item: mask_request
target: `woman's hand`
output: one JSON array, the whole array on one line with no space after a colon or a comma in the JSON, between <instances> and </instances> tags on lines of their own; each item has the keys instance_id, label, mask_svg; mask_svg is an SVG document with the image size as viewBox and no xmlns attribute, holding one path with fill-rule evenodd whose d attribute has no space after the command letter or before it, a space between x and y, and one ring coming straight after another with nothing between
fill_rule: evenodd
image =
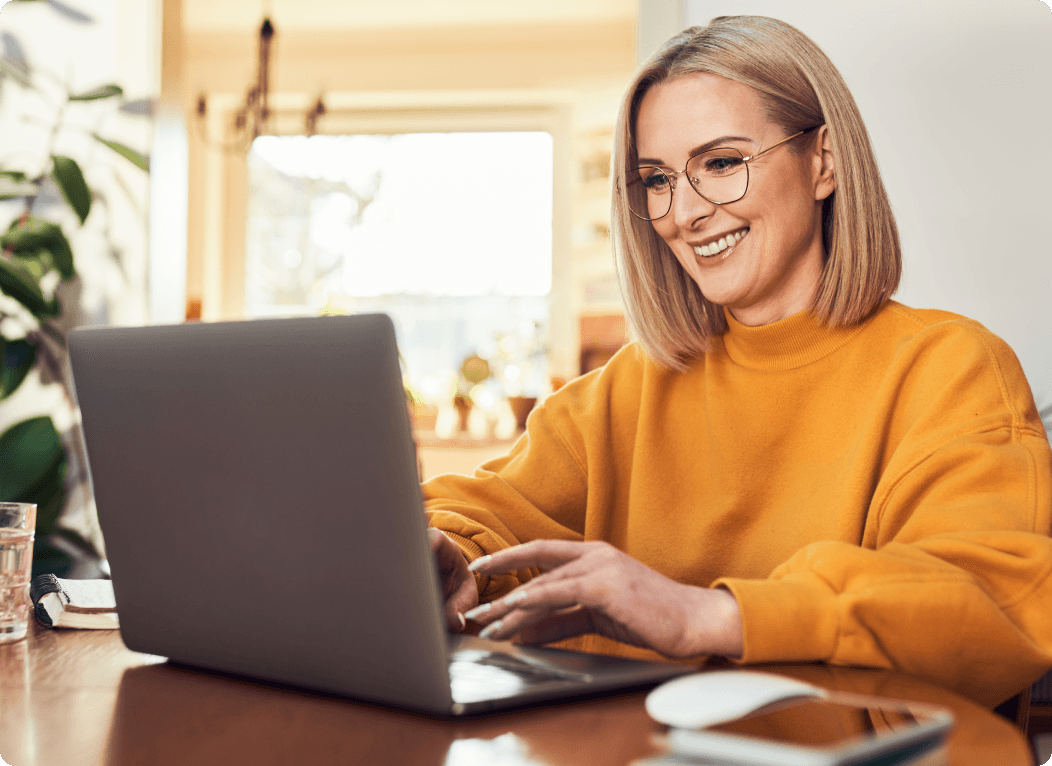
<instances>
[{"instance_id":1,"label":"woman's hand","mask_svg":"<svg viewBox=\"0 0 1052 766\"><path fill-rule=\"evenodd\" d=\"M446 621L449 629L455 632L462 632L466 624L464 614L478 603L478 592L474 576L469 570L467 560L459 546L439 530L429 527L428 532L432 551L436 558L442 582Z\"/></svg>"},{"instance_id":2,"label":"woman's hand","mask_svg":"<svg viewBox=\"0 0 1052 766\"><path fill-rule=\"evenodd\" d=\"M539 540L510 548L474 561L470 569L490 576L536 566L545 572L491 604L484 604L465 615L486 627L480 635L499 640L517 636L523 643L546 643L585 633L597 633L628 644L649 648L674 659L707 654L740 657L743 645L741 620L736 599L727 591L679 584L604 542L581 542Z\"/></svg>"}]
</instances>

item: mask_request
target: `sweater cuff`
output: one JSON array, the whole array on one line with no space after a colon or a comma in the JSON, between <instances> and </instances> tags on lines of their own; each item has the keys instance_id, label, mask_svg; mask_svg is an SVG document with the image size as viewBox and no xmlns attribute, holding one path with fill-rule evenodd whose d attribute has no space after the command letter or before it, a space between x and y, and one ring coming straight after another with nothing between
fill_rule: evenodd
<instances>
[{"instance_id":1,"label":"sweater cuff","mask_svg":"<svg viewBox=\"0 0 1052 766\"><path fill-rule=\"evenodd\" d=\"M443 530L445 535L458 545L462 550L469 564L487 554L485 550L479 545L469 538L463 536L456 533ZM474 573L474 575L479 594L483 594L491 578L488 576Z\"/></svg>"},{"instance_id":2,"label":"sweater cuff","mask_svg":"<svg viewBox=\"0 0 1052 766\"><path fill-rule=\"evenodd\" d=\"M815 584L772 580L721 578L712 583L711 587L722 587L730 591L738 602L742 620L743 640L743 655L738 661L744 663L827 661L833 656L839 632L835 594Z\"/></svg>"}]
</instances>

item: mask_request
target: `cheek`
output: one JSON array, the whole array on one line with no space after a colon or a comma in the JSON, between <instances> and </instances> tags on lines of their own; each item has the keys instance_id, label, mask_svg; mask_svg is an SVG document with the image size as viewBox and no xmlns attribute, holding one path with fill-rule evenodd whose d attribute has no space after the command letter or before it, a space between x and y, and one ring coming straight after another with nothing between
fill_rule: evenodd
<instances>
[{"instance_id":1,"label":"cheek","mask_svg":"<svg viewBox=\"0 0 1052 766\"><path fill-rule=\"evenodd\" d=\"M677 228L674 223L669 220L670 216L666 216L650 223L654 231L662 240L671 245L677 236Z\"/></svg>"},{"instance_id":2,"label":"cheek","mask_svg":"<svg viewBox=\"0 0 1052 766\"><path fill-rule=\"evenodd\" d=\"M678 262L685 268L689 268L689 264L684 259L688 257L688 253L690 249L681 239L679 229L674 225L654 225L661 223L665 219L662 219L652 224L655 232L667 245Z\"/></svg>"}]
</instances>

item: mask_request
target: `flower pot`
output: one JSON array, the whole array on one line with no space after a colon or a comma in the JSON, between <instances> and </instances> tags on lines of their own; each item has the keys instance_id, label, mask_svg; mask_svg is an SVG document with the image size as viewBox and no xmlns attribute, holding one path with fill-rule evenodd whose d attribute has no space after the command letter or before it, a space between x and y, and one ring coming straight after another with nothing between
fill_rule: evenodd
<instances>
[{"instance_id":1,"label":"flower pot","mask_svg":"<svg viewBox=\"0 0 1052 766\"><path fill-rule=\"evenodd\" d=\"M459 422L459 431L467 431L469 418L473 405L472 401L468 397L461 395L454 396L454 405L457 411Z\"/></svg>"},{"instance_id":2,"label":"flower pot","mask_svg":"<svg viewBox=\"0 0 1052 766\"><path fill-rule=\"evenodd\" d=\"M516 419L517 428L520 430L525 430L527 417L537 403L537 397L512 396L508 398L509 405Z\"/></svg>"}]
</instances>

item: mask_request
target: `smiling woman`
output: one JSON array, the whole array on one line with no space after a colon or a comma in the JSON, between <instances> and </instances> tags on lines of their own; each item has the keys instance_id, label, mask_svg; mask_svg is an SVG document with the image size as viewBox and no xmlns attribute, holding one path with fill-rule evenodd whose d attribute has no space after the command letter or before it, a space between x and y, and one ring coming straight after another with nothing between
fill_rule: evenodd
<instances>
[{"instance_id":1,"label":"smiling woman","mask_svg":"<svg viewBox=\"0 0 1052 766\"><path fill-rule=\"evenodd\" d=\"M674 368L708 348L708 337L722 334L728 325L715 290L726 289L734 272L753 285L737 297L741 322L761 325L813 305L818 315L834 324L855 325L891 296L901 275L901 250L896 226L865 127L854 100L832 62L803 34L788 40L781 24L773 22L753 24L747 31L714 22L706 39L688 44L688 32L672 40L637 75L620 117L613 167L626 193L615 198L613 214L626 308L641 341L653 358ZM816 187L808 194L791 195L795 204L806 203L811 209L790 211L784 203L770 207L771 200L784 200L785 188L760 189L724 208L697 211L689 231L675 234L675 213L650 226L632 213L633 185L639 167L652 164L652 152L665 148L687 154L681 164L702 150L724 146L756 157L787 137L788 156L778 149L749 165L746 178L762 177L774 163L779 187L794 181L782 171L792 163L796 182ZM683 281L683 272L665 259L653 259L663 240L677 259L689 253L688 241L711 239L720 225L748 229L738 217L752 212L783 217L780 224L760 228L764 238L754 237L750 250L764 257L710 274L709 266L723 265L728 253L716 263L688 257L680 262L690 276L705 273L712 295ZM781 255L802 243L767 241L769 237L806 237L810 257L788 263ZM672 295L664 310L656 310L645 284ZM770 279L785 280L766 312L756 301L770 297ZM699 195L682 195L683 206L704 201ZM692 147L697 149L670 146L678 134ZM767 290L762 286L760 268L767 274ZM686 130L688 122L700 130Z\"/></svg>"},{"instance_id":2,"label":"smiling woman","mask_svg":"<svg viewBox=\"0 0 1052 766\"><path fill-rule=\"evenodd\" d=\"M746 85L713 75L699 74L653 85L641 103L636 123L638 153L647 159L637 161L642 165L683 165L692 184L671 195L671 209L651 222L655 232L661 237L708 301L727 307L739 321L752 326L774 322L813 306L825 259L821 225L822 204L834 191L835 181L827 127L821 126L811 138L809 150L792 152L778 125L769 120L758 93ZM720 152L716 185L697 165L711 152ZM751 166L744 162L731 174L725 155L740 150L750 154ZM702 144L713 147L702 153L691 147L698 130L720 136ZM626 170L626 184L640 169ZM719 195L715 198L703 196L707 188ZM804 130L789 135L802 138Z\"/></svg>"},{"instance_id":3,"label":"smiling woman","mask_svg":"<svg viewBox=\"0 0 1052 766\"><path fill-rule=\"evenodd\" d=\"M482 465L472 477L441 476L423 485L434 547L446 585L448 623L457 631L473 619L488 638L554 642L598 652L700 659L714 654L744 662L813 662L895 669L927 678L992 707L1019 692L1052 667L1052 452L1019 361L1004 342L976 322L950 312L910 308L889 299L899 282L901 256L896 226L861 117L838 71L814 43L793 27L767 17L720 17L676 36L644 64L624 98L615 140L613 221L620 277L638 342L622 350L603 368L567 384L535 410L511 455Z\"/></svg>"}]
</instances>

